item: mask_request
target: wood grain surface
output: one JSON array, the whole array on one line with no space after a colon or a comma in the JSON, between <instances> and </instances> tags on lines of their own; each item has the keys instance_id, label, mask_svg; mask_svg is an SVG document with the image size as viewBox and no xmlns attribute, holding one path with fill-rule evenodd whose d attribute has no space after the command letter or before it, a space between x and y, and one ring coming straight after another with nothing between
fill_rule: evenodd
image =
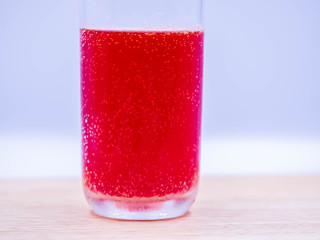
<instances>
[{"instance_id":1,"label":"wood grain surface","mask_svg":"<svg viewBox=\"0 0 320 240\"><path fill-rule=\"evenodd\" d=\"M200 189L197 200L189 213L182 217L170 220L154 221L126 221L114 220L98 217L91 212L83 196L80 180L0 180L0 239L89 239L229 239L283 239L298 240L320 239L320 176L306 176L302 177L256 177L234 178L201 178Z\"/></svg>"}]
</instances>

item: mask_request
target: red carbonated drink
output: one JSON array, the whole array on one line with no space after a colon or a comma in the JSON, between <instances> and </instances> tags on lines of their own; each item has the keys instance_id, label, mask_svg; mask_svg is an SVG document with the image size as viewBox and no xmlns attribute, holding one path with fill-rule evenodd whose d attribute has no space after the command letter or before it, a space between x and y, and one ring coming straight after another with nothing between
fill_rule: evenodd
<instances>
[{"instance_id":1,"label":"red carbonated drink","mask_svg":"<svg viewBox=\"0 0 320 240\"><path fill-rule=\"evenodd\" d=\"M130 211L138 211L161 207L161 203L174 199L183 199L185 195L195 190L197 186L199 177L199 164L201 117L203 50L203 31L112 31L81 29L81 86L83 170L83 184L89 201L114 201L119 209L126 208Z\"/></svg>"}]
</instances>

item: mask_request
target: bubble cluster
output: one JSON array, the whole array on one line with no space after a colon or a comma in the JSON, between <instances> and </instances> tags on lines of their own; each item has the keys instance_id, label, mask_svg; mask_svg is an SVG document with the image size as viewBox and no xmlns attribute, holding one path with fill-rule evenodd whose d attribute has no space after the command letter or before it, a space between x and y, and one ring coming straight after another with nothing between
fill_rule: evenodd
<instances>
[{"instance_id":1,"label":"bubble cluster","mask_svg":"<svg viewBox=\"0 0 320 240\"><path fill-rule=\"evenodd\" d=\"M203 31L149 32L101 31L97 30L81 29L81 76L83 179L85 187L93 193L114 197L127 198L141 198L164 197L169 195L186 193L198 183L200 140L202 85L203 45Z\"/></svg>"}]
</instances>

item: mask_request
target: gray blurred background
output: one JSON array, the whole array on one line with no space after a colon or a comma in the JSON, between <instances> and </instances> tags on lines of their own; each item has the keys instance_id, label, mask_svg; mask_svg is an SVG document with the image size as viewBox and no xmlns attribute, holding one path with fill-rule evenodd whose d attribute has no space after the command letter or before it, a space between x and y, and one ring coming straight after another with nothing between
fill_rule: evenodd
<instances>
[{"instance_id":1,"label":"gray blurred background","mask_svg":"<svg viewBox=\"0 0 320 240\"><path fill-rule=\"evenodd\" d=\"M320 173L320 0L207 0L205 7L205 23L206 27L205 40L204 99L202 153L202 174L221 176L246 175L313 174ZM0 165L0 178L25 177L80 177L80 134L79 15L79 0L52 0L48 1L34 0L18 0L12 1L0 0Z\"/></svg>"}]
</instances>

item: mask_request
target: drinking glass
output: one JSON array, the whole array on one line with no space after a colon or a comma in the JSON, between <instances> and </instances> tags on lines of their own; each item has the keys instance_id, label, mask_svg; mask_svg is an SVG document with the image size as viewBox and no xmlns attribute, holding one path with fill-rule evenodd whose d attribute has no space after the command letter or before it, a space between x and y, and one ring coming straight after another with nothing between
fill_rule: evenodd
<instances>
[{"instance_id":1,"label":"drinking glass","mask_svg":"<svg viewBox=\"0 0 320 240\"><path fill-rule=\"evenodd\" d=\"M82 0L80 37L81 45L81 97L82 131L82 170L84 193L91 208L97 215L119 219L144 220L173 218L183 215L188 211L196 197L199 175L200 136L201 130L203 47L204 30L202 23L202 0Z\"/></svg>"}]
</instances>

